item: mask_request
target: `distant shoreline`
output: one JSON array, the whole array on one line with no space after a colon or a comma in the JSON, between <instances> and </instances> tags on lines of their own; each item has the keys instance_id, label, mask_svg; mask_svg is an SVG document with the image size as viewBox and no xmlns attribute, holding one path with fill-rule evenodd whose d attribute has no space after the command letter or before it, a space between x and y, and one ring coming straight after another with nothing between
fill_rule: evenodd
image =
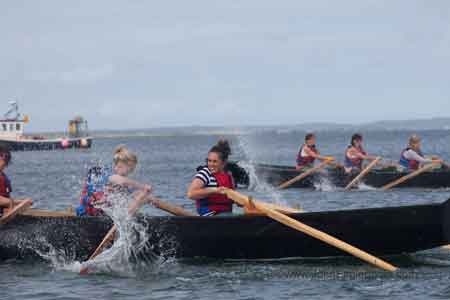
<instances>
[{"instance_id":1,"label":"distant shoreline","mask_svg":"<svg viewBox=\"0 0 450 300\"><path fill-rule=\"evenodd\" d=\"M380 121L361 124L351 124L329 123L323 122L286 125L265 125L243 126L189 126L150 128L145 129L141 128L121 130L111 130L105 129L91 130L91 135L96 138L140 137L188 136L199 135L239 135L260 134L270 132L275 132L280 134L298 131L301 132L311 131L315 132L332 131L360 131L364 132L377 131L418 131L441 130L450 130L450 118L434 118L432 119L424 119L397 121ZM60 131L56 132L27 132L27 134L39 134L51 136L61 136L66 134Z\"/></svg>"}]
</instances>

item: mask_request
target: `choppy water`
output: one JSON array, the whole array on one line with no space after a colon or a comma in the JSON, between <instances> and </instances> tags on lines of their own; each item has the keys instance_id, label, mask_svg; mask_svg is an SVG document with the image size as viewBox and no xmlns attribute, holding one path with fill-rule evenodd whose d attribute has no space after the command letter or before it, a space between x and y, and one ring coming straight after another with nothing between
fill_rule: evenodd
<instances>
[{"instance_id":1,"label":"choppy water","mask_svg":"<svg viewBox=\"0 0 450 300\"><path fill-rule=\"evenodd\" d=\"M268 262L235 262L221 261L179 260L159 261L136 268L133 273L104 272L81 277L72 261L56 262L50 257L42 261L14 261L0 262L0 299L84 299L88 298L109 299L197 299L289 299L293 298L322 299L349 298L362 299L383 297L397 299L450 298L450 251L438 249L396 259L395 263L403 267L397 275L387 274L352 259L307 260ZM194 206L193 202L185 198L186 189L198 165L204 162L208 149L218 140L219 136L180 136L176 137L141 137L96 139L92 150L83 151L33 152L14 153L13 162L7 171L13 182L14 197L32 196L36 208L51 209L62 209L77 205L83 178L88 166L98 161L109 163L112 151L117 144L124 143L139 155L139 166L134 178L151 183L159 197L192 210ZM365 207L393 206L419 203L440 202L450 197L450 190L396 190L382 193L366 187L358 191L347 193L326 185L320 187L321 191L291 189L276 193L261 185L249 192L261 199L279 201L311 211ZM303 139L303 133L279 133L269 133L238 138L230 137L234 150L233 159L270 163L293 164L298 147ZM371 153L396 160L410 132L371 132L366 134L366 149ZM318 145L322 153L335 156L342 160L342 154L349 140L350 132L324 132L318 134ZM429 131L420 133L424 138L424 151L449 159L450 135L448 131ZM146 208L148 214L164 214L156 209Z\"/></svg>"}]
</instances>

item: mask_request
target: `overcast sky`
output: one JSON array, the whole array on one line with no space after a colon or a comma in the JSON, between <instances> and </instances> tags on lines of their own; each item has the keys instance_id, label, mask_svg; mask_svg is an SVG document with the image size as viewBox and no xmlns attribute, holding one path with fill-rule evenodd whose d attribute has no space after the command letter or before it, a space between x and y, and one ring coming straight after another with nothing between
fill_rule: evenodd
<instances>
[{"instance_id":1,"label":"overcast sky","mask_svg":"<svg viewBox=\"0 0 450 300\"><path fill-rule=\"evenodd\" d=\"M111 129L198 125L290 124L327 121L356 123L384 119L406 119L450 116L450 1L364 1L360 0L350 1L230 1L182 1L31 1L0 1L0 109L6 110L8 100L18 99L22 112L30 114L29 130L60 130L73 115L80 114L86 117L94 129Z\"/></svg>"}]
</instances>

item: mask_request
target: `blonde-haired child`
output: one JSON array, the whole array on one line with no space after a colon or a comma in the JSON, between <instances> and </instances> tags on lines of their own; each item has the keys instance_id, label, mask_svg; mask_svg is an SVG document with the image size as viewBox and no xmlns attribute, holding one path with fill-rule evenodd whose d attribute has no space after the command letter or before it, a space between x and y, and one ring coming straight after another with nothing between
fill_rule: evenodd
<instances>
[{"instance_id":1,"label":"blonde-haired child","mask_svg":"<svg viewBox=\"0 0 450 300\"><path fill-rule=\"evenodd\" d=\"M152 186L128 178L129 175L134 172L138 162L137 156L133 153L124 145L120 145L113 151L113 167L112 172L106 168L98 166L89 169L87 177L80 201L80 205L77 209L77 216L89 215L94 216L103 214L102 210L96 206L105 203L105 192L107 188L119 187L123 190L127 191L134 197L134 201L129 206L129 211L133 212L148 201L148 197L152 190Z\"/></svg>"}]
</instances>

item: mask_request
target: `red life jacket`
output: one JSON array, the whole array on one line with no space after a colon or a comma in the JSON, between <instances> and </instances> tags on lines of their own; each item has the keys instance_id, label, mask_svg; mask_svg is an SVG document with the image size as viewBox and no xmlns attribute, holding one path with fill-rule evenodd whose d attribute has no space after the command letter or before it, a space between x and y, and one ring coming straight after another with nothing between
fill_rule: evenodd
<instances>
[{"instance_id":1,"label":"red life jacket","mask_svg":"<svg viewBox=\"0 0 450 300\"><path fill-rule=\"evenodd\" d=\"M358 157L352 158L349 155L349 150L352 148L356 149L359 153L363 155L367 155L367 154L363 149L362 147L356 148L358 147L350 146L349 146L345 154L345 167L350 168L356 167L357 168L362 169L362 165L363 161L362 159Z\"/></svg>"},{"instance_id":2,"label":"red life jacket","mask_svg":"<svg viewBox=\"0 0 450 300\"><path fill-rule=\"evenodd\" d=\"M402 151L401 156L399 163L401 165L406 168L410 170L418 170L420 165L420 162L416 160L410 160L408 159L404 156L405 152L410 150L412 149L408 147ZM417 154L423 157L424 156L421 151L416 152Z\"/></svg>"},{"instance_id":3,"label":"red life jacket","mask_svg":"<svg viewBox=\"0 0 450 300\"><path fill-rule=\"evenodd\" d=\"M10 194L12 191L11 184L9 179L2 171L0 174L0 196L7 197L5 198L10 198Z\"/></svg>"},{"instance_id":4,"label":"red life jacket","mask_svg":"<svg viewBox=\"0 0 450 300\"><path fill-rule=\"evenodd\" d=\"M312 151L317 154L318 152L315 145L311 145L311 146L304 144L306 145L301 146L297 156L297 165L298 167L302 167L314 164L315 160L315 158L311 156L302 156L303 149L306 147L307 147Z\"/></svg>"},{"instance_id":5,"label":"red life jacket","mask_svg":"<svg viewBox=\"0 0 450 300\"><path fill-rule=\"evenodd\" d=\"M215 214L225 212L231 212L232 210L233 201L229 199L226 195L218 194L213 194L204 199L198 200L197 199L196 204L197 210L200 215L205 215L211 213ZM212 174L215 178L217 182L217 187L226 187L234 190L234 182L233 178L231 174L224 172Z\"/></svg>"}]
</instances>

